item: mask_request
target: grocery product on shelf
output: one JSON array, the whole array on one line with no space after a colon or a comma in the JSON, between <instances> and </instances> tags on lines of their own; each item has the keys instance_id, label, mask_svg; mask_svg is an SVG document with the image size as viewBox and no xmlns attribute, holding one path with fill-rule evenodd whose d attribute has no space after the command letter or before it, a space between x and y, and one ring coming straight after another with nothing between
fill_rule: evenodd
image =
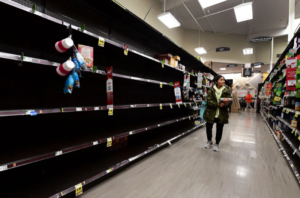
<instances>
[{"instance_id":1,"label":"grocery product on shelf","mask_svg":"<svg viewBox=\"0 0 300 198\"><path fill-rule=\"evenodd\" d=\"M93 51L94 51L93 47L83 45L79 44L78 47L78 49L79 53L83 56L84 60L86 63L87 68L91 68L93 66L94 60L94 56Z\"/></svg>"},{"instance_id":2,"label":"grocery product on shelf","mask_svg":"<svg viewBox=\"0 0 300 198\"><path fill-rule=\"evenodd\" d=\"M71 58L56 68L56 71L59 76L65 76L71 72L74 68L75 66L73 62L71 60Z\"/></svg>"}]
</instances>

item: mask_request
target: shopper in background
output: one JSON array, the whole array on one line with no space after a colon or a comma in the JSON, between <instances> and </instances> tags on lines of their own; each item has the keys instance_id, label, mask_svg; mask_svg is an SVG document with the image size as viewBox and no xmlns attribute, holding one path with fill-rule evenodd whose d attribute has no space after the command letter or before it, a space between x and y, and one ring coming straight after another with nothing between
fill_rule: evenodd
<instances>
[{"instance_id":1,"label":"shopper in background","mask_svg":"<svg viewBox=\"0 0 300 198\"><path fill-rule=\"evenodd\" d=\"M216 142L213 149L215 152L219 151L219 144L221 140L223 131L224 124L228 124L228 117L229 119L228 110L228 106L227 106L229 102L228 98L232 98L231 96L231 92L230 88L225 85L225 78L220 75L216 75L213 81L215 85L208 91L207 102L207 108L204 114L204 119L207 123L206 122L206 127L207 137L208 141L205 147L206 149L211 148L212 144L213 144L212 139L212 131L213 125L215 122L217 126L216 135ZM223 100L225 101L220 102L220 98L227 98Z\"/></svg>"},{"instance_id":2,"label":"shopper in background","mask_svg":"<svg viewBox=\"0 0 300 198\"><path fill-rule=\"evenodd\" d=\"M252 101L252 95L250 94L250 90L249 92L248 90L247 95L244 99L246 99L246 105L247 105L245 109L246 111L249 107L253 108L250 106L250 104Z\"/></svg>"}]
</instances>

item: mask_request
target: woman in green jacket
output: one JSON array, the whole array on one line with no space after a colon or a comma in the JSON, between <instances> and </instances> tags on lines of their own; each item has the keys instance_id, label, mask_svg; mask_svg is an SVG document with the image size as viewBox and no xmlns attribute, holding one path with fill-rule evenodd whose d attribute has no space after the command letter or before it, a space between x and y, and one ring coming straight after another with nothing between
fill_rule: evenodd
<instances>
[{"instance_id":1,"label":"woman in green jacket","mask_svg":"<svg viewBox=\"0 0 300 198\"><path fill-rule=\"evenodd\" d=\"M212 144L212 133L213 123L217 123L216 142L213 149L215 152L219 151L219 144L221 140L223 131L224 124L228 124L228 117L229 119L228 110L228 106L229 101L228 99L224 99L224 101L220 102L220 98L231 98L231 90L225 84L225 79L222 75L217 75L213 80L215 84L208 92L207 101L207 108L204 114L204 119L207 123L206 122L206 127L207 137L208 141L205 147L206 149L211 148Z\"/></svg>"}]
</instances>

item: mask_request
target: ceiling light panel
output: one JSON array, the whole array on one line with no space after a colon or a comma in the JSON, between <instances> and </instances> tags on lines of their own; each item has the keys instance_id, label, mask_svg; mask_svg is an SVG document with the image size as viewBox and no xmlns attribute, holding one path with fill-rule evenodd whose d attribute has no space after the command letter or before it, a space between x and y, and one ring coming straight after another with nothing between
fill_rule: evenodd
<instances>
[{"instance_id":1,"label":"ceiling light panel","mask_svg":"<svg viewBox=\"0 0 300 198\"><path fill-rule=\"evenodd\" d=\"M254 66L254 68L261 68L261 65L257 65L259 66Z\"/></svg>"},{"instance_id":2,"label":"ceiling light panel","mask_svg":"<svg viewBox=\"0 0 300 198\"><path fill-rule=\"evenodd\" d=\"M220 70L226 70L226 68L220 68Z\"/></svg>"},{"instance_id":3,"label":"ceiling light panel","mask_svg":"<svg viewBox=\"0 0 300 198\"><path fill-rule=\"evenodd\" d=\"M202 8L204 9L211 6L221 3L226 1L228 0L199 0L199 4L200 3Z\"/></svg>"},{"instance_id":4,"label":"ceiling light panel","mask_svg":"<svg viewBox=\"0 0 300 198\"><path fill-rule=\"evenodd\" d=\"M247 48L243 49L244 56L245 55L249 55L253 54L253 48Z\"/></svg>"},{"instance_id":5,"label":"ceiling light panel","mask_svg":"<svg viewBox=\"0 0 300 198\"><path fill-rule=\"evenodd\" d=\"M164 13L163 13L159 15L158 14L158 19L163 23L169 28L171 29L172 28L179 27L181 25L179 21L178 23L178 21L170 12L166 12Z\"/></svg>"},{"instance_id":6,"label":"ceiling light panel","mask_svg":"<svg viewBox=\"0 0 300 198\"><path fill-rule=\"evenodd\" d=\"M254 2L247 2L249 3L244 3L239 5L235 7L234 6L234 10L236 17L238 23L241 22L249 20L252 20L253 18L253 14L252 3Z\"/></svg>"},{"instance_id":7,"label":"ceiling light panel","mask_svg":"<svg viewBox=\"0 0 300 198\"><path fill-rule=\"evenodd\" d=\"M195 51L199 54L207 54L207 51L202 47L197 47L199 48L195 48Z\"/></svg>"}]
</instances>

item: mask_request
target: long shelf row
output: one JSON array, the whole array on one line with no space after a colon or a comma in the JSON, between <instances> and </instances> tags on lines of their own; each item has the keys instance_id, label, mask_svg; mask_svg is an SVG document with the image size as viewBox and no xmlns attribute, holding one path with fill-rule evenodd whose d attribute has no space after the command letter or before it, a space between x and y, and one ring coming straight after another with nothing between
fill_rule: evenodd
<instances>
[{"instance_id":1,"label":"long shelf row","mask_svg":"<svg viewBox=\"0 0 300 198\"><path fill-rule=\"evenodd\" d=\"M157 84L168 86L174 86L169 84L171 83L157 81L155 80L148 79L136 77L125 75L114 73L113 72L113 76L116 77L128 79L133 80L140 81ZM26 62L37 64L52 66L54 66L56 67L60 65L60 63L53 62L46 60L35 58L29 57L25 57L23 61ZM0 53L0 58L13 60L17 61L21 61L21 55L12 54L1 52ZM106 75L106 72L101 70L96 70L95 73L103 75ZM88 69L84 71L87 72L93 72L92 69Z\"/></svg>"},{"instance_id":2,"label":"long shelf row","mask_svg":"<svg viewBox=\"0 0 300 198\"><path fill-rule=\"evenodd\" d=\"M70 27L70 24L72 29L83 33L84 34L88 35L97 39L101 39L100 38L105 40L105 43L108 43L116 47L124 49L123 48L124 46L123 45L109 39L101 37L102 36L93 33L89 31L85 30L82 31L81 28L61 20L55 18L46 14L42 13L38 11L36 11L32 14L36 14L35 15L53 22L58 24L63 25L67 27ZM32 13L32 9L18 3L14 2L10 0L0 0L0 2L1 2L14 7L30 13ZM143 57L153 61L157 63L161 64L161 61L157 59L144 54L132 49L128 48L128 51L136 54ZM165 63L164 65L169 67L173 69L184 73L188 73L192 76L196 77L196 75L191 75L189 72L176 68L175 67Z\"/></svg>"},{"instance_id":3,"label":"long shelf row","mask_svg":"<svg viewBox=\"0 0 300 198\"><path fill-rule=\"evenodd\" d=\"M91 107L67 107L48 109L34 109L28 110L30 109L14 110L4 110L0 111L0 117L16 116L20 116L23 115L33 116L41 114L64 113L76 112L91 111L95 111L108 110L107 106L92 106L94 107L89 106ZM180 106L189 107L187 106L194 107L192 106L197 103L192 102L184 102L180 104L172 103L164 103L144 104L139 104L119 105L114 105L114 109L116 110L121 109L130 109L139 108L164 107L168 107L173 108L173 106L178 106L180 109ZM198 101L196 102L200 102L202 101Z\"/></svg>"},{"instance_id":4,"label":"long shelf row","mask_svg":"<svg viewBox=\"0 0 300 198\"><path fill-rule=\"evenodd\" d=\"M281 129L277 126L276 125L276 129L279 130L284 138L282 139L284 140L288 143L293 150L294 151L293 154L297 154L298 157L300 157L300 152L293 144L289 139L286 134L281 130L283 129Z\"/></svg>"},{"instance_id":5,"label":"long shelf row","mask_svg":"<svg viewBox=\"0 0 300 198\"><path fill-rule=\"evenodd\" d=\"M133 130L126 132L120 132L117 134L111 137L106 137L101 139L95 140L78 145L67 148L64 148L58 151L55 151L48 153L32 157L7 163L0 165L0 171L3 171L22 166L26 165L43 160L45 160L53 157L58 156L90 147L108 142L109 140L113 140L133 135L153 129L182 121L189 119L189 120L194 119L194 115L190 115L172 120L168 120L168 121L155 124L156 125L145 126L141 128Z\"/></svg>"},{"instance_id":6,"label":"long shelf row","mask_svg":"<svg viewBox=\"0 0 300 198\"><path fill-rule=\"evenodd\" d=\"M300 183L300 176L298 172L294 166L294 164L292 160L290 158L282 145L282 144L279 139L278 139L276 135L269 125L267 121L263 115L263 114L261 115L263 116L265 123L266 121L267 127L268 127L270 131L272 136L273 136L277 143L280 149L278 150L281 150L283 154L283 155L286 159L290 166L298 182Z\"/></svg>"},{"instance_id":7,"label":"long shelf row","mask_svg":"<svg viewBox=\"0 0 300 198\"><path fill-rule=\"evenodd\" d=\"M292 126L291 125L291 124L287 122L287 121L278 116L276 118L282 122L292 130L293 130L293 134L295 131L296 135L297 133L299 137L300 136L300 132L297 130L298 129Z\"/></svg>"},{"instance_id":8,"label":"long shelf row","mask_svg":"<svg viewBox=\"0 0 300 198\"><path fill-rule=\"evenodd\" d=\"M171 145L171 142L184 136L190 133L203 126L205 126L205 123L202 124L198 126L196 126L191 129L184 132L179 135L168 140L160 144L157 144L151 148L135 156L121 162L121 163L112 166L105 171L102 172L96 175L81 182L80 185L83 187L88 184L122 167L144 156L149 154L165 145ZM71 187L56 194L50 197L51 198L57 198L62 197L76 190L76 187L80 184L76 184Z\"/></svg>"}]
</instances>

